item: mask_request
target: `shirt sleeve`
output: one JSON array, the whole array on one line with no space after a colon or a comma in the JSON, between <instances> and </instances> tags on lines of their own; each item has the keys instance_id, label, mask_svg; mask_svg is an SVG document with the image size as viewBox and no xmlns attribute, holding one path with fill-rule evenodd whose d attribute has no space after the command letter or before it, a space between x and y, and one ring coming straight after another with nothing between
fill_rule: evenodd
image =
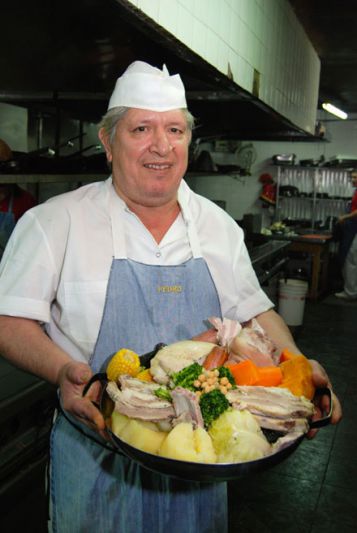
<instances>
[{"instance_id":1,"label":"shirt sleeve","mask_svg":"<svg viewBox=\"0 0 357 533\"><path fill-rule=\"evenodd\" d=\"M0 266L0 314L34 319L43 322L48 322L50 318L50 305L54 298L59 276L59 270L52 252L51 241L56 240L56 234L63 225L57 223L51 216L48 207L41 207L24 214L16 225L5 250ZM40 219L38 213L42 214L42 223Z\"/></svg>"},{"instance_id":2,"label":"shirt sleeve","mask_svg":"<svg viewBox=\"0 0 357 533\"><path fill-rule=\"evenodd\" d=\"M237 318L240 322L244 322L274 307L274 305L265 293L261 287L253 267L246 247L243 240L238 248L233 263L234 276L237 292Z\"/></svg>"}]
</instances>

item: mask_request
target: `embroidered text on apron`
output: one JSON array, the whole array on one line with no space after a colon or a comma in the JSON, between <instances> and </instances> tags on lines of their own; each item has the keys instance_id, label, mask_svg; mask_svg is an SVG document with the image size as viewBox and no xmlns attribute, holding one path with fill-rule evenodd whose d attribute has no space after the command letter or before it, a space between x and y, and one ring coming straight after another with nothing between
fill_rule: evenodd
<instances>
[{"instance_id":1,"label":"embroidered text on apron","mask_svg":"<svg viewBox=\"0 0 357 533\"><path fill-rule=\"evenodd\" d=\"M225 533L227 525L227 496L225 483L203 484L181 481L152 473L126 458L108 451L82 435L65 420L63 416L58 416L51 438L51 494L54 513L52 518L53 530L64 533L92 532L101 533L168 533L212 533L218 530ZM188 234L193 257L184 264L171 267L147 265L130 260L126 256L124 231L119 231L112 218L114 253L101 326L91 363L94 373L105 366L107 359L121 347L127 347L139 353L149 352L159 342L169 343L190 338L205 329L205 320L210 316L222 316L217 293L206 263L201 256L198 238L192 222L188 226Z\"/></svg>"}]
</instances>

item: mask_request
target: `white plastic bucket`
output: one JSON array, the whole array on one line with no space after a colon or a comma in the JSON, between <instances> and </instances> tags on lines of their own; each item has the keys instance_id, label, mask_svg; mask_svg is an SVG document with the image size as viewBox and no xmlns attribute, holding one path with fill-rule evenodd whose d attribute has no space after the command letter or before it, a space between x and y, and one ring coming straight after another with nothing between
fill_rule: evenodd
<instances>
[{"instance_id":1,"label":"white plastic bucket","mask_svg":"<svg viewBox=\"0 0 357 533\"><path fill-rule=\"evenodd\" d=\"M279 313L285 321L288 326L298 326L302 325L303 321L305 302L306 296L308 289L308 284L306 281L291 279L279 279L279 294L278 307Z\"/></svg>"}]
</instances>

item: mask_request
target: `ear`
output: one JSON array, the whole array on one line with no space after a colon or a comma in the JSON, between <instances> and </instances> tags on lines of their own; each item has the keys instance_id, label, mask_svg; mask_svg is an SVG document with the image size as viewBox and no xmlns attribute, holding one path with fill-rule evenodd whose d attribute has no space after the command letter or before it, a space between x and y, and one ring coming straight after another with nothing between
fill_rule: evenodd
<instances>
[{"instance_id":1,"label":"ear","mask_svg":"<svg viewBox=\"0 0 357 533\"><path fill-rule=\"evenodd\" d=\"M98 136L104 148L106 153L107 161L110 162L112 161L112 152L111 147L108 136L105 131L104 128L100 128L99 133L98 131Z\"/></svg>"}]
</instances>

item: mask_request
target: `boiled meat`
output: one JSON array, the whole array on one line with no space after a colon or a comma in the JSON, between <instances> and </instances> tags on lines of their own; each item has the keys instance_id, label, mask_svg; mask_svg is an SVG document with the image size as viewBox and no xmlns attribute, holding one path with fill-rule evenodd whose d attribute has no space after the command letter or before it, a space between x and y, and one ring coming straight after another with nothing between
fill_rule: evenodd
<instances>
[{"instance_id":1,"label":"boiled meat","mask_svg":"<svg viewBox=\"0 0 357 533\"><path fill-rule=\"evenodd\" d=\"M243 326L238 335L235 336L231 341L229 345L229 358L228 362L233 363L248 359L252 360L257 366L273 366L278 364L278 359L274 355L276 349L275 345L260 326L256 320L252 319L250 322Z\"/></svg>"},{"instance_id":2,"label":"boiled meat","mask_svg":"<svg viewBox=\"0 0 357 533\"><path fill-rule=\"evenodd\" d=\"M182 422L191 422L194 428L200 427L204 428L204 423L199 404L199 401L195 393L182 387L177 387L171 391L171 392L176 418L173 422L174 426Z\"/></svg>"},{"instance_id":3,"label":"boiled meat","mask_svg":"<svg viewBox=\"0 0 357 533\"><path fill-rule=\"evenodd\" d=\"M166 346L157 352L157 353L151 361L151 366L150 371L154 379L157 383L168 384L170 380L170 375L179 371L195 362L202 364L208 354L216 345L212 343L199 341L185 340L186 341L181 341Z\"/></svg>"},{"instance_id":4,"label":"boiled meat","mask_svg":"<svg viewBox=\"0 0 357 533\"><path fill-rule=\"evenodd\" d=\"M118 388L117 384L112 381L107 384L106 391L115 404L115 410L124 415L133 418L155 422L162 421L171 421L175 416L175 411L171 402L162 399L157 397L153 391L161 386L146 382L127 376L121 376L120 381L122 388Z\"/></svg>"},{"instance_id":5,"label":"boiled meat","mask_svg":"<svg viewBox=\"0 0 357 533\"><path fill-rule=\"evenodd\" d=\"M255 416L259 424L263 428L270 429L284 432L297 431L306 433L308 430L308 419L314 414L315 410L313 403L303 397L298 397L294 395L287 389L276 387L246 386L242 386L230 390L225 396L234 409L242 410L246 409Z\"/></svg>"}]
</instances>

